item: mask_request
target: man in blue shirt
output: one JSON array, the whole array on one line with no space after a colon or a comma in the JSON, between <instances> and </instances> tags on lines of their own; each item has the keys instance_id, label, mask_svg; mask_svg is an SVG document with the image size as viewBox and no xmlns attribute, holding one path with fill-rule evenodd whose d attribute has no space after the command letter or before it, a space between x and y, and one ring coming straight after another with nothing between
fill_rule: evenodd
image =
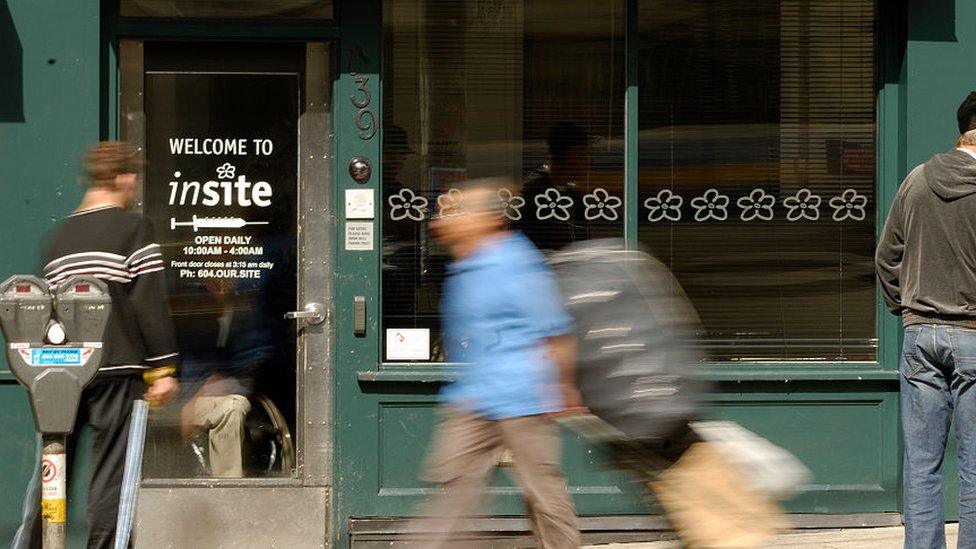
<instances>
[{"instance_id":1,"label":"man in blue shirt","mask_svg":"<svg viewBox=\"0 0 976 549\"><path fill-rule=\"evenodd\" d=\"M525 236L506 227L500 193L506 180L484 179L466 182L451 215L440 215L431 225L433 234L454 256L444 288L442 306L445 346L449 361L463 363L454 382L441 392L445 416L435 435L425 480L439 484L442 489L430 502L428 512L440 521L433 547L460 546L452 537L462 519L476 515L491 473L505 449L509 449L540 546L546 549L577 548L580 542L575 513L560 466L561 445L557 426L550 415L580 408L580 398L574 380L575 341L571 319L565 311L552 274L541 254Z\"/></svg>"}]
</instances>

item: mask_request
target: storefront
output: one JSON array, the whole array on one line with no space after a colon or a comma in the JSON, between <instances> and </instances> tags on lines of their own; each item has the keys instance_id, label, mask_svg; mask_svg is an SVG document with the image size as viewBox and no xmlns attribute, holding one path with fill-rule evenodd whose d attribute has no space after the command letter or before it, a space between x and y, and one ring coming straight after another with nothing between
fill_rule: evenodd
<instances>
[{"instance_id":1,"label":"storefront","mask_svg":"<svg viewBox=\"0 0 976 549\"><path fill-rule=\"evenodd\" d=\"M129 0L58 3L0 0L0 162L6 238L1 242L3 273L32 272L42 232L77 202L79 155L99 138L122 138L143 147L147 161L140 207L154 220L169 270L170 307L185 357L187 398L228 385L246 417L242 473L220 473L207 432L188 432L179 406L153 414L136 534L156 546L366 547L388 543L430 488L416 479L435 415L437 389L451 374L441 350L437 303L447 257L430 238L425 222L436 208L450 208L455 181L491 175L510 179L505 216L545 249L583 238L616 237L649 250L671 267L698 309L708 332L708 375L720 383L709 413L738 421L799 455L815 475L788 507L800 525L897 524L900 505L900 449L898 419L898 321L882 310L873 274L873 244L899 182L908 169L954 142L955 108L976 83L969 70L976 47L976 5L962 0L505 0L231 1ZM590 539L640 538L661 527L634 482L606 470L599 450L567 431L565 461L575 503ZM0 537L12 533L35 456L24 391L1 370ZM515 538L528 530L518 490L508 475L498 474L491 510L476 529ZM76 537L82 536L84 483L74 484L70 506ZM74 479L89 467L82 452Z\"/></svg>"}]
</instances>

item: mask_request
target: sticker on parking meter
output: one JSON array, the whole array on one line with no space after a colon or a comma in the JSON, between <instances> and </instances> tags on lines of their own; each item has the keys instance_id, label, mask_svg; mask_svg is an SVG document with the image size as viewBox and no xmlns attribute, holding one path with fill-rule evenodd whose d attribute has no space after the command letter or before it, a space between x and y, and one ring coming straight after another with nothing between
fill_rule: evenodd
<instances>
[{"instance_id":1,"label":"sticker on parking meter","mask_svg":"<svg viewBox=\"0 0 976 549\"><path fill-rule=\"evenodd\" d=\"M52 523L64 523L66 518L66 479L65 472L66 462L64 454L50 454L43 457L41 472L42 485L41 490L42 502L42 516Z\"/></svg>"},{"instance_id":2,"label":"sticker on parking meter","mask_svg":"<svg viewBox=\"0 0 976 549\"><path fill-rule=\"evenodd\" d=\"M33 366L80 366L84 365L91 354L91 349L83 348L33 348L20 350L21 355L27 355L27 362Z\"/></svg>"}]
</instances>

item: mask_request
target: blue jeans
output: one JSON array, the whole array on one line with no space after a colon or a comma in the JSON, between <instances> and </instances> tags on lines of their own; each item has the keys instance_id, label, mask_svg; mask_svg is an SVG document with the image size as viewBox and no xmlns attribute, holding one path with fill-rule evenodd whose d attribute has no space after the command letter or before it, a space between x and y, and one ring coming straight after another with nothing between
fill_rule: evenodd
<instances>
[{"instance_id":1,"label":"blue jeans","mask_svg":"<svg viewBox=\"0 0 976 549\"><path fill-rule=\"evenodd\" d=\"M941 469L951 422L954 421L958 449L960 513L958 549L976 549L976 330L942 325L923 324L906 327L900 366L901 416L905 441L904 468L904 519L906 531L905 549L937 549L945 547L944 518Z\"/></svg>"}]
</instances>

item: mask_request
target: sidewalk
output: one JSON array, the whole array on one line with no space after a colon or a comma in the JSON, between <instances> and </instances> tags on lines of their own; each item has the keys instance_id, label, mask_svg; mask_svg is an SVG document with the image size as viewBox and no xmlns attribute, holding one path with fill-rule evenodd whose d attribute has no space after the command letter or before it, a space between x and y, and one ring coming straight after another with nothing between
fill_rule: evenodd
<instances>
[{"instance_id":1,"label":"sidewalk","mask_svg":"<svg viewBox=\"0 0 976 549\"><path fill-rule=\"evenodd\" d=\"M889 528L870 528L807 532L801 531L780 536L772 543L765 547L779 549L793 548L802 549L901 549L903 541L903 527L891 527ZM673 541L614 544L588 546L583 549L680 549L680 543ZM957 528L956 523L946 526L948 549L955 549Z\"/></svg>"}]
</instances>

